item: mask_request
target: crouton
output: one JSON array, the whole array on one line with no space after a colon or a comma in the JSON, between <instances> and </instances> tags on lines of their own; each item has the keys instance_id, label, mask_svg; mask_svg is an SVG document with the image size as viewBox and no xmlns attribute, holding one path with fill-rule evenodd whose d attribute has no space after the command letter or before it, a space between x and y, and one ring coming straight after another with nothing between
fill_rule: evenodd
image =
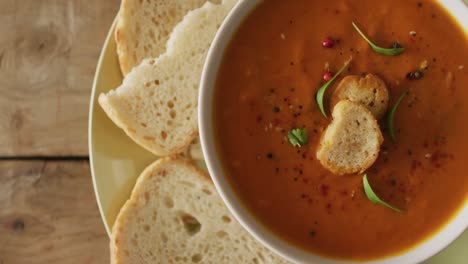
<instances>
[{"instance_id":1,"label":"crouton","mask_svg":"<svg viewBox=\"0 0 468 264\"><path fill-rule=\"evenodd\" d=\"M333 119L322 135L317 152L317 158L325 168L338 175L358 173L361 173L368 169L377 159L383 139L382 133L374 116L366 107L361 104L347 100L342 100L335 105L332 114Z\"/></svg>"},{"instance_id":2,"label":"crouton","mask_svg":"<svg viewBox=\"0 0 468 264\"><path fill-rule=\"evenodd\" d=\"M389 96L388 90L386 84L377 76L372 74L368 74L364 77L356 75L349 75L342 79L332 96L331 103L332 107L342 100L348 100L362 104L368 108L377 119L381 119L385 114L388 108Z\"/></svg>"}]
</instances>

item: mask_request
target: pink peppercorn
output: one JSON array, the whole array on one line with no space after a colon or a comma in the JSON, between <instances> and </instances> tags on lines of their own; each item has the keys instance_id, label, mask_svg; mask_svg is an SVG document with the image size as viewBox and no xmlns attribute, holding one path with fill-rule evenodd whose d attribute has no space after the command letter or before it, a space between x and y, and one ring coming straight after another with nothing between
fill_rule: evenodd
<instances>
[{"instance_id":1,"label":"pink peppercorn","mask_svg":"<svg viewBox=\"0 0 468 264\"><path fill-rule=\"evenodd\" d=\"M334 41L331 37L327 37L322 43L322 46L325 48L333 48L335 43L335 39Z\"/></svg>"},{"instance_id":2,"label":"pink peppercorn","mask_svg":"<svg viewBox=\"0 0 468 264\"><path fill-rule=\"evenodd\" d=\"M332 73L330 72L325 72L323 75L323 80L327 82L328 81L333 77Z\"/></svg>"}]
</instances>

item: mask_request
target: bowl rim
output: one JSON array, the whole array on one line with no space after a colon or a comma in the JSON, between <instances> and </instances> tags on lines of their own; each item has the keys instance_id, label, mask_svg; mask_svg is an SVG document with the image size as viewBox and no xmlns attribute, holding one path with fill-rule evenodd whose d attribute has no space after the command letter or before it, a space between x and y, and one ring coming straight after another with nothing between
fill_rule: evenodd
<instances>
[{"instance_id":1,"label":"bowl rim","mask_svg":"<svg viewBox=\"0 0 468 264\"><path fill-rule=\"evenodd\" d=\"M214 139L214 128L212 120L213 106L213 93L218 70L226 48L235 32L245 19L263 0L240 0L227 16L217 33L209 50L204 66L200 83L198 116L199 120L200 140L205 161L210 175L222 199L230 211L241 225L257 240L272 251L293 263L322 263L326 264L349 263L364 263L357 261L327 258L292 245L275 235L259 222L255 217L243 204L229 182L222 167ZM468 227L468 201L468 197L464 204L448 223L434 234L405 251L378 259L374 259L364 262L376 264L419 263L433 256L446 247L464 232ZM468 10L462 1L444 0L437 0L441 7L445 9L466 33L468 29L468 20L461 19L468 16Z\"/></svg>"},{"instance_id":2,"label":"bowl rim","mask_svg":"<svg viewBox=\"0 0 468 264\"><path fill-rule=\"evenodd\" d=\"M118 13L117 13L108 31L101 50L97 64L93 81L90 99L88 119L88 143L89 161L90 169L94 192L96 200L102 221L104 225L108 237L111 237L111 228L108 224L105 212L101 202L100 196L100 191L97 183L97 179L95 171L95 163L94 154L95 150L93 142L94 138L93 129L95 107L97 96L96 92L98 83L99 83L101 78L103 78L102 74L103 62L106 55L106 51L110 43L113 39L116 25L118 21Z\"/></svg>"}]
</instances>

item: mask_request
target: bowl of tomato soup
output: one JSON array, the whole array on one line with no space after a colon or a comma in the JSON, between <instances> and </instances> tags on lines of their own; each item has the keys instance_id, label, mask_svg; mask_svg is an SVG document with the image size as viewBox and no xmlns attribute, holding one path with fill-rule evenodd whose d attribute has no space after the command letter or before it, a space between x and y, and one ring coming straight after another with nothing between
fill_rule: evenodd
<instances>
[{"instance_id":1,"label":"bowl of tomato soup","mask_svg":"<svg viewBox=\"0 0 468 264\"><path fill-rule=\"evenodd\" d=\"M257 239L273 251L296 263L414 263L423 261L446 247L468 227L468 162L468 126L468 9L462 1L374 0L351 1L293 0L239 1L223 23L210 49L201 81L199 116L200 134L203 151L210 174L225 203L240 223ZM338 107L334 100L343 101L355 108ZM372 109L379 106L382 114L373 115ZM386 92L378 96L377 85ZM379 81L365 81L372 75Z\"/></svg>"}]
</instances>

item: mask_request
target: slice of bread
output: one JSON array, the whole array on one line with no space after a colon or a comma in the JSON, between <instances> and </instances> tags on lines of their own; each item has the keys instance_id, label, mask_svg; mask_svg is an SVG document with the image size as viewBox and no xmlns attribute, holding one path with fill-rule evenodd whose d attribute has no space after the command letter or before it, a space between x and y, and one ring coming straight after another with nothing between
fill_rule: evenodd
<instances>
[{"instance_id":1,"label":"slice of bread","mask_svg":"<svg viewBox=\"0 0 468 264\"><path fill-rule=\"evenodd\" d=\"M363 77L356 75L350 75L343 78L332 95L331 103L332 107L342 100L348 100L360 103L367 107L378 120L383 117L387 111L389 99L389 93L385 82L375 75L371 74L368 74Z\"/></svg>"},{"instance_id":2,"label":"slice of bread","mask_svg":"<svg viewBox=\"0 0 468 264\"><path fill-rule=\"evenodd\" d=\"M142 62L145 58L156 58L164 52L166 48L166 44L173 29L183 18L189 11L202 6L208 0L152 0L148 1L126 0L122 0L117 24L115 32L115 38L117 46L117 52L120 64L121 70L124 76L128 74L131 70ZM219 0L210 2L221 2Z\"/></svg>"},{"instance_id":3,"label":"slice of bread","mask_svg":"<svg viewBox=\"0 0 468 264\"><path fill-rule=\"evenodd\" d=\"M202 7L188 13L181 23L176 26L168 42L168 50L158 58L145 60L130 73L126 77L120 87L107 93L99 95L99 102L103 109L116 125L123 129L134 141L156 155L164 156L182 152L198 134L197 114L198 100L198 91L203 65L209 48L218 28L227 14L238 0L224 0L222 4L217 5L208 2Z\"/></svg>"},{"instance_id":4,"label":"slice of bread","mask_svg":"<svg viewBox=\"0 0 468 264\"><path fill-rule=\"evenodd\" d=\"M208 176L185 161L173 158L162 158L146 168L138 179L130 198L125 204L121 210L114 225L111 238L111 264L169 263L283 263L287 262L269 251L250 236L235 220L221 200Z\"/></svg>"},{"instance_id":5,"label":"slice of bread","mask_svg":"<svg viewBox=\"0 0 468 264\"><path fill-rule=\"evenodd\" d=\"M317 152L317 157L323 166L332 172L339 175L357 173L361 173L368 169L376 160L378 156L381 144L383 143L383 137L377 121L371 112L364 105L347 100L342 100L336 104L332 113L333 119L331 123L324 132L321 138Z\"/></svg>"}]
</instances>

